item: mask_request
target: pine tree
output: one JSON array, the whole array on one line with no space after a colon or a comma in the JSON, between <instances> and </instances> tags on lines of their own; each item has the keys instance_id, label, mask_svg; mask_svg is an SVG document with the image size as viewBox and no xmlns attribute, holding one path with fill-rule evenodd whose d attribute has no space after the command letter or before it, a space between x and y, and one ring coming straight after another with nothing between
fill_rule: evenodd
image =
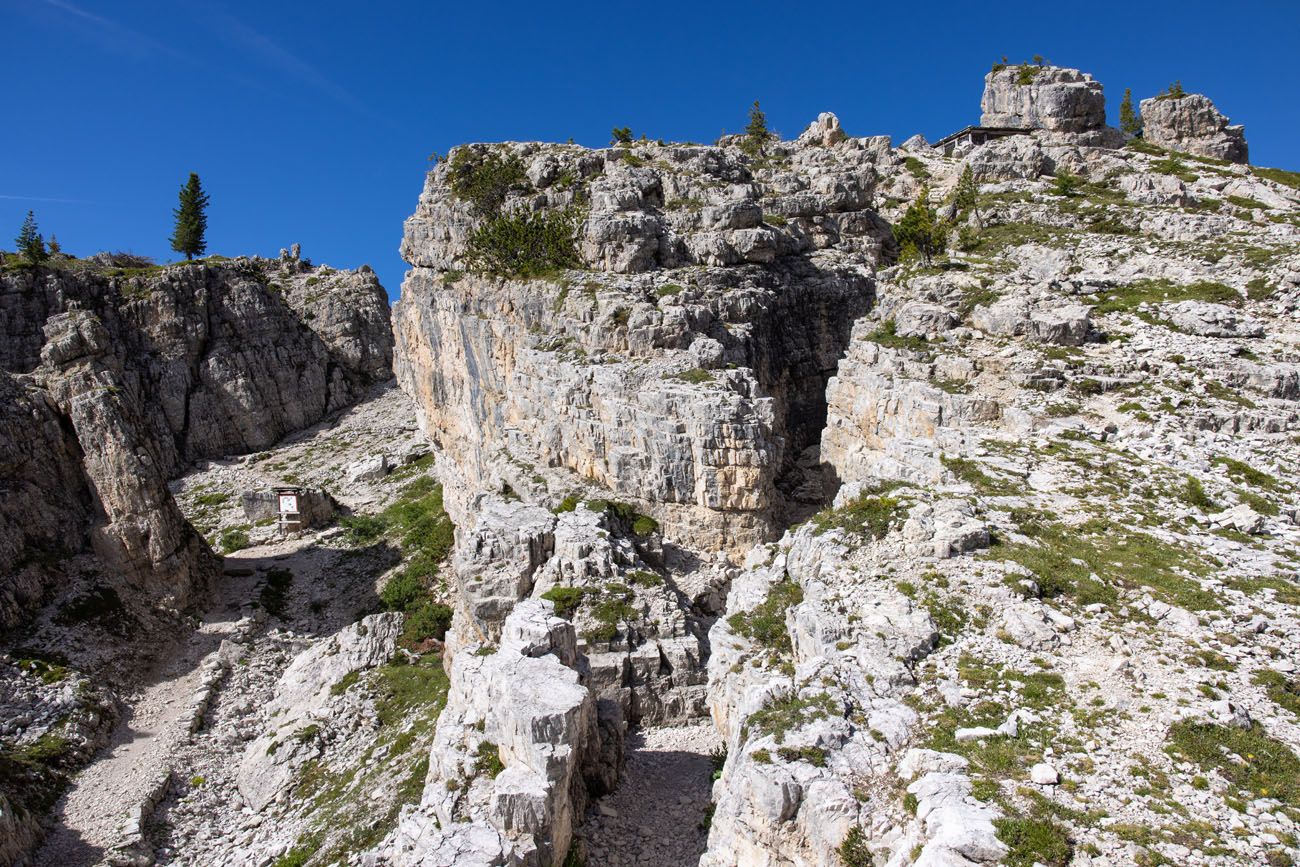
<instances>
[{"instance_id":1,"label":"pine tree","mask_svg":"<svg viewBox=\"0 0 1300 867\"><path fill-rule=\"evenodd\" d=\"M902 218L893 230L904 258L919 256L925 266L931 265L934 256L942 253L945 247L946 235L945 227L938 221L935 211L929 204L929 186L923 186L916 200L909 207Z\"/></svg>"},{"instance_id":2,"label":"pine tree","mask_svg":"<svg viewBox=\"0 0 1300 867\"><path fill-rule=\"evenodd\" d=\"M1120 130L1126 134L1135 136L1140 135L1142 128L1141 120L1134 108L1132 99L1131 88L1126 88L1120 107Z\"/></svg>"},{"instance_id":3,"label":"pine tree","mask_svg":"<svg viewBox=\"0 0 1300 867\"><path fill-rule=\"evenodd\" d=\"M30 265L34 268L40 265L48 257L48 253L43 238L38 231L33 211L29 210L16 241L17 251L25 257Z\"/></svg>"},{"instance_id":4,"label":"pine tree","mask_svg":"<svg viewBox=\"0 0 1300 867\"><path fill-rule=\"evenodd\" d=\"M51 256L60 255L62 252L61 246L57 239L57 236L52 234L47 244L48 251Z\"/></svg>"},{"instance_id":5,"label":"pine tree","mask_svg":"<svg viewBox=\"0 0 1300 867\"><path fill-rule=\"evenodd\" d=\"M755 100L749 112L749 123L745 132L745 139L741 146L743 150L753 156L757 156L773 136L767 126L765 114L760 107L759 101Z\"/></svg>"},{"instance_id":6,"label":"pine tree","mask_svg":"<svg viewBox=\"0 0 1300 867\"><path fill-rule=\"evenodd\" d=\"M202 190L199 177L196 173L191 173L186 184L182 186L179 195L179 207L173 211L176 220L174 233L171 239L171 248L178 253L183 253L189 261L197 255L201 256L206 250L205 236L207 225L206 209L209 202L209 196Z\"/></svg>"},{"instance_id":7,"label":"pine tree","mask_svg":"<svg viewBox=\"0 0 1300 867\"><path fill-rule=\"evenodd\" d=\"M611 145L630 144L633 140L633 134L631 128L626 126L624 127L614 127L611 132Z\"/></svg>"},{"instance_id":8,"label":"pine tree","mask_svg":"<svg viewBox=\"0 0 1300 867\"><path fill-rule=\"evenodd\" d=\"M958 215L977 209L978 188L974 180L971 166L967 164L963 170L953 194L953 205Z\"/></svg>"}]
</instances>

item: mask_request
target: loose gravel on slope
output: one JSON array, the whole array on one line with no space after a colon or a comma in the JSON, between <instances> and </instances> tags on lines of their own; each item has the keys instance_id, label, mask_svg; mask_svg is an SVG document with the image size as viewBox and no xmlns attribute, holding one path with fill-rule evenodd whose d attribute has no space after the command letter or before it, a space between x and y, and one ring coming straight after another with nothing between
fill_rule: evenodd
<instances>
[{"instance_id":1,"label":"loose gravel on slope","mask_svg":"<svg viewBox=\"0 0 1300 867\"><path fill-rule=\"evenodd\" d=\"M705 850L708 834L705 821L711 795L713 764L709 754L722 746L717 732L707 721L691 726L653 728L629 734L625 744L626 766L618 790L592 806L580 832L587 842L587 864L609 867L675 867L696 863Z\"/></svg>"}]
</instances>

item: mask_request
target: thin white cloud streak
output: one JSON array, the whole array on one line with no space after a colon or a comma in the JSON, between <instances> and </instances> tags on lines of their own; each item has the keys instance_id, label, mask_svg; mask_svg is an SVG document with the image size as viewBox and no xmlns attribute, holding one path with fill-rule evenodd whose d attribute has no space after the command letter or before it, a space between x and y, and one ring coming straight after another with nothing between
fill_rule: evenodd
<instances>
[{"instance_id":1,"label":"thin white cloud streak","mask_svg":"<svg viewBox=\"0 0 1300 867\"><path fill-rule=\"evenodd\" d=\"M267 66L271 67L362 115L391 125L390 121L374 112L366 103L332 80L313 65L279 44L268 36L235 17L216 3L202 2L197 4L212 24L221 31L221 35Z\"/></svg>"},{"instance_id":2,"label":"thin white cloud streak","mask_svg":"<svg viewBox=\"0 0 1300 867\"><path fill-rule=\"evenodd\" d=\"M109 49L137 56L148 54L160 54L179 59L190 60L187 56L168 45L122 24L91 12L67 0L41 0L45 5L61 11L93 26L90 30L93 36L97 37Z\"/></svg>"}]
</instances>

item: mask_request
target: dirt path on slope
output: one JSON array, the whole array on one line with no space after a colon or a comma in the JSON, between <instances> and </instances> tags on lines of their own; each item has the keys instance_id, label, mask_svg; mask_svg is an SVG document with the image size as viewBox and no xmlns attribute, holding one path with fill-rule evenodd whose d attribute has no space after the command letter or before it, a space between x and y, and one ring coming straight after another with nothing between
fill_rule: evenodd
<instances>
[{"instance_id":1,"label":"dirt path on slope","mask_svg":"<svg viewBox=\"0 0 1300 867\"><path fill-rule=\"evenodd\" d=\"M131 813L172 771L171 759L180 743L188 737L190 698L201 687L201 662L220 647L222 640L231 637L245 608L241 603L250 599L257 576L233 576L226 574L215 591L216 599L199 628L181 642L161 652L153 669L143 680L139 691L128 700L108 746L78 774L55 809L56 824L31 860L35 867L80 867L98 864L123 837L123 829ZM228 568L238 561L227 560Z\"/></svg>"},{"instance_id":2,"label":"dirt path on slope","mask_svg":"<svg viewBox=\"0 0 1300 867\"><path fill-rule=\"evenodd\" d=\"M653 728L630 734L625 745L626 766L618 789L592 807L580 832L587 843L588 863L613 867L680 867L697 863L706 848L708 832L703 824L711 797L713 764L709 753L722 745L716 730L706 721L695 725Z\"/></svg>"}]
</instances>

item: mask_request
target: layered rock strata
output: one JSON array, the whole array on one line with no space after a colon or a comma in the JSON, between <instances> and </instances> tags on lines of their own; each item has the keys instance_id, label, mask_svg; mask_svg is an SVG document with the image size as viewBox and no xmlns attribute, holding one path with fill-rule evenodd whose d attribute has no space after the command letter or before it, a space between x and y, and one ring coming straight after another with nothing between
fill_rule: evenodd
<instances>
[{"instance_id":1,"label":"layered rock strata","mask_svg":"<svg viewBox=\"0 0 1300 867\"><path fill-rule=\"evenodd\" d=\"M816 439L822 416L820 393L848 337L848 326L871 304L872 286L863 265L890 251L892 240L871 207L880 164L895 161L882 139L846 139L834 146L774 144L770 161L751 161L735 147L641 145L597 151L553 145L466 146L430 174L417 211L408 221L402 252L413 266L395 310L399 383L418 400L427 431L459 478L450 488L466 492L509 488L529 499L554 502L568 493L607 492L658 519L670 543L689 537L696 549L736 552L772 533L781 504L778 479ZM454 190L454 167L478 160L516 164L519 178L505 193L503 213L585 208L575 248L585 270L543 281L467 275L470 240L489 220ZM453 517L467 508L451 498Z\"/></svg>"},{"instance_id":2,"label":"layered rock strata","mask_svg":"<svg viewBox=\"0 0 1300 867\"><path fill-rule=\"evenodd\" d=\"M1074 134L1098 132L1105 128L1106 112L1102 85L1089 75L1076 69L1048 66L1021 65L996 69L986 75L981 105L983 126L1035 129Z\"/></svg>"}]
</instances>

